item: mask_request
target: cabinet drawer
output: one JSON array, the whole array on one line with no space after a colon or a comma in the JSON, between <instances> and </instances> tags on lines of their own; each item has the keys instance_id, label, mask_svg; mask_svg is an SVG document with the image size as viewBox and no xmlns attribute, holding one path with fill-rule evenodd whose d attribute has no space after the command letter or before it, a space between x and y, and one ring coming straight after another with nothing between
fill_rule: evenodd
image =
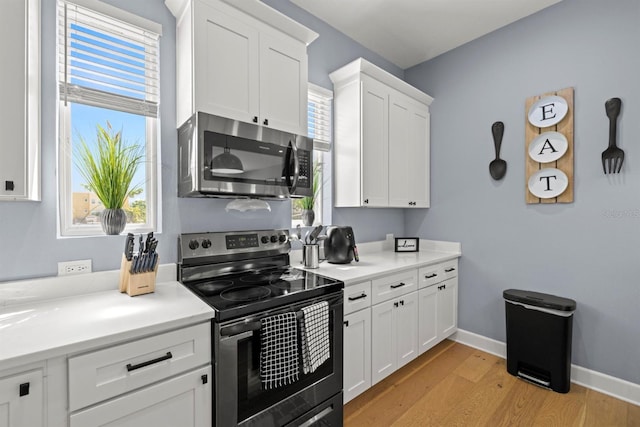
<instances>
[{"instance_id":1,"label":"cabinet drawer","mask_svg":"<svg viewBox=\"0 0 640 427\"><path fill-rule=\"evenodd\" d=\"M70 412L81 408L130 391L211 362L211 345L210 322L161 334L89 353L69 358L69 400Z\"/></svg>"},{"instance_id":2,"label":"cabinet drawer","mask_svg":"<svg viewBox=\"0 0 640 427\"><path fill-rule=\"evenodd\" d=\"M386 301L401 295L417 290L418 274L418 270L412 269L377 279L372 281L372 289L373 295L372 304L375 304Z\"/></svg>"},{"instance_id":3,"label":"cabinet drawer","mask_svg":"<svg viewBox=\"0 0 640 427\"><path fill-rule=\"evenodd\" d=\"M370 306L372 301L371 290L371 281L368 281L348 286L344 288L344 314L346 315Z\"/></svg>"},{"instance_id":4,"label":"cabinet drawer","mask_svg":"<svg viewBox=\"0 0 640 427\"><path fill-rule=\"evenodd\" d=\"M457 260L452 260L442 264L443 273L444 275L443 280L452 279L450 278L457 277L458 275L458 260L456 259Z\"/></svg>"},{"instance_id":5,"label":"cabinet drawer","mask_svg":"<svg viewBox=\"0 0 640 427\"><path fill-rule=\"evenodd\" d=\"M418 273L419 281L419 288L421 289L454 277L457 277L458 273L458 260L453 260L438 264L428 266L420 268Z\"/></svg>"}]
</instances>

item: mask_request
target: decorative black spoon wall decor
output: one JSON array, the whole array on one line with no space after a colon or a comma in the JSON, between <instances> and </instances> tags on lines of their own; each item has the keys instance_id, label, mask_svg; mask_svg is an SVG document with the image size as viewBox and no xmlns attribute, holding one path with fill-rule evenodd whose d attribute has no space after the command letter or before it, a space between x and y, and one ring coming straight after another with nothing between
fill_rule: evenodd
<instances>
[{"instance_id":1,"label":"decorative black spoon wall decor","mask_svg":"<svg viewBox=\"0 0 640 427\"><path fill-rule=\"evenodd\" d=\"M498 121L492 124L492 131L494 142L495 152L496 158L490 162L489 169L491 177L496 180L500 180L505 176L507 168L507 162L499 157L503 134L504 132L504 125L502 121Z\"/></svg>"}]
</instances>

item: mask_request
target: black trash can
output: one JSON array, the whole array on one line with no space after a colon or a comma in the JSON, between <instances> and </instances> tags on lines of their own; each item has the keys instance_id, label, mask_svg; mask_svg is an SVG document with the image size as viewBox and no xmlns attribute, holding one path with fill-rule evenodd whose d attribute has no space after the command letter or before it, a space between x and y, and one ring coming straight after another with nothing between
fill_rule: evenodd
<instances>
[{"instance_id":1,"label":"black trash can","mask_svg":"<svg viewBox=\"0 0 640 427\"><path fill-rule=\"evenodd\" d=\"M567 393L570 389L570 381L573 314L577 306L574 300L537 292L513 289L503 291L503 296L505 300L506 322L507 371L513 375L560 393Z\"/></svg>"}]
</instances>

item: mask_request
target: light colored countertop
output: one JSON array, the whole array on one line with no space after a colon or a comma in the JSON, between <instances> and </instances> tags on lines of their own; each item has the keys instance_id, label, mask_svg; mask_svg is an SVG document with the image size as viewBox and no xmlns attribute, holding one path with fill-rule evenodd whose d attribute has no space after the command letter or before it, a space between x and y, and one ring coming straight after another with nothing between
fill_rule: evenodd
<instances>
[{"instance_id":1,"label":"light colored countertop","mask_svg":"<svg viewBox=\"0 0 640 427\"><path fill-rule=\"evenodd\" d=\"M158 282L154 293L132 297L117 290L118 279L114 278L108 290L101 289L105 286L98 283L98 290L77 295L46 299L27 298L25 302L15 303L15 299L4 299L4 305L0 304L0 370L52 358L76 353L173 329L206 321L214 316L213 310L177 281ZM0 284L0 294L6 296L19 282ZM26 288L37 288L39 280L21 283ZM50 286L51 279L44 279L42 287ZM64 282L64 278L56 278L57 282ZM95 273L101 277L110 275ZM74 276L71 282L79 278Z\"/></svg>"},{"instance_id":2,"label":"light colored countertop","mask_svg":"<svg viewBox=\"0 0 640 427\"><path fill-rule=\"evenodd\" d=\"M398 253L393 251L393 242L372 242L357 245L360 261L347 264L331 264L325 261L321 262L318 269L307 269L301 263L301 250L291 252L291 266L310 271L344 281L346 286L410 268L417 268L455 259L461 256L461 243L424 240L420 240L420 252Z\"/></svg>"}]
</instances>

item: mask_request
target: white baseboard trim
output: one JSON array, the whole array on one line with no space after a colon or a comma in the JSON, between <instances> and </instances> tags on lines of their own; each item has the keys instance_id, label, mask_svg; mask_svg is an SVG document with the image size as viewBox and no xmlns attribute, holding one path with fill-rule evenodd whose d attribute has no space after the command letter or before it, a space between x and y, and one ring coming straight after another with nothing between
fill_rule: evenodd
<instances>
[{"instance_id":1,"label":"white baseboard trim","mask_svg":"<svg viewBox=\"0 0 640 427\"><path fill-rule=\"evenodd\" d=\"M571 373L571 382L617 398L635 405L640 405L640 385L572 364ZM464 330L459 329L450 339L465 345L475 348L502 358L506 358L506 344L502 342Z\"/></svg>"}]
</instances>

